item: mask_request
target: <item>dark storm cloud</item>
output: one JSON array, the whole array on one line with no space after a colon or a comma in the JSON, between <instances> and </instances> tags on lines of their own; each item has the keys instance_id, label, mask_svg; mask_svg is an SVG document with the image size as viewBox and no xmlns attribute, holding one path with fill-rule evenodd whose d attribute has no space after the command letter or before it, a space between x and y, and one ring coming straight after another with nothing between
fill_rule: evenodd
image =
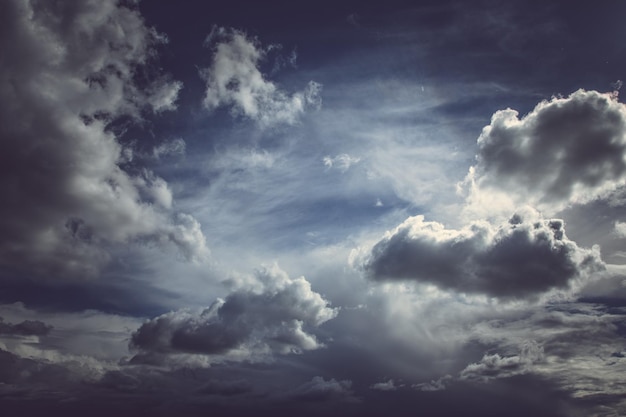
<instances>
[{"instance_id":1,"label":"dark storm cloud","mask_svg":"<svg viewBox=\"0 0 626 417\"><path fill-rule=\"evenodd\" d=\"M69 379L71 372L65 367L59 365L43 363L32 359L22 358L4 350L0 349L0 388L9 388L14 385L20 385L24 387L32 384L51 383L63 384ZM0 389L0 395L4 394Z\"/></svg>"},{"instance_id":2,"label":"dark storm cloud","mask_svg":"<svg viewBox=\"0 0 626 417\"><path fill-rule=\"evenodd\" d=\"M468 179L480 190L488 191L492 189L506 194L518 202L559 209L570 203L583 203L605 195L623 185L626 179L626 106L618 101L615 93L602 94L596 91L578 90L566 98L554 98L540 103L528 114L519 119L517 111L510 109L498 111L493 115L490 125L486 126L478 139L477 165L471 169Z\"/></svg>"},{"instance_id":3,"label":"dark storm cloud","mask_svg":"<svg viewBox=\"0 0 626 417\"><path fill-rule=\"evenodd\" d=\"M318 348L322 346L315 336L307 332L307 327L316 327L336 316L337 311L328 307L328 302L311 289L309 282L303 277L291 279L282 271L276 267L257 272L257 277L261 285L260 290L248 289L237 290L208 308L196 312L181 310L162 315L143 324L132 336L131 347L140 351L134 361L158 360L158 355L177 354L215 355L219 360L261 360L275 353L283 354L294 353Z\"/></svg>"},{"instance_id":4,"label":"dark storm cloud","mask_svg":"<svg viewBox=\"0 0 626 417\"><path fill-rule=\"evenodd\" d=\"M509 222L496 227L486 222L477 222L461 230L451 230L436 222L425 222L422 215L410 218L374 246L362 266L370 277L377 280L392 279L408 279L462 292L479 293L500 297L522 298L532 296L553 288L566 288L571 280L604 267L596 251L581 248L566 237L563 222L557 219L545 220L535 213L527 212L524 216L514 215Z\"/></svg>"},{"instance_id":5,"label":"dark storm cloud","mask_svg":"<svg viewBox=\"0 0 626 417\"><path fill-rule=\"evenodd\" d=\"M48 334L53 327L38 320L27 320L14 324L5 322L1 316L0 318L0 335L6 335L35 336L42 336Z\"/></svg>"},{"instance_id":6,"label":"dark storm cloud","mask_svg":"<svg viewBox=\"0 0 626 417\"><path fill-rule=\"evenodd\" d=\"M146 26L137 11L117 5L116 1L48 2L7 1L1 4L0 45L2 60L0 75L0 190L4 202L0 210L0 263L28 270L47 278L95 276L110 257L106 246L140 239L162 245L174 244L190 260L206 251L199 225L192 216L171 213L171 192L166 182L150 171L139 169L133 174L123 168L132 163L132 149L121 145L111 125L122 116L137 122L146 111L158 112L174 109L176 96L182 85L160 75L149 77L155 71L149 70L155 47L166 39Z\"/></svg>"}]
</instances>

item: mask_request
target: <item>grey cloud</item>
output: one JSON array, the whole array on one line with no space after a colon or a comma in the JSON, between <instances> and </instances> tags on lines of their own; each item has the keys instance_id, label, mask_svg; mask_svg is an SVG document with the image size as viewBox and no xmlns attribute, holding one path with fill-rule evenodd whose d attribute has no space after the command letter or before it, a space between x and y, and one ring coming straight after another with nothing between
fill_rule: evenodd
<instances>
[{"instance_id":1,"label":"grey cloud","mask_svg":"<svg viewBox=\"0 0 626 417\"><path fill-rule=\"evenodd\" d=\"M342 380L338 381L333 378L326 380L320 376L314 376L312 380L294 389L289 395L295 399L314 402L335 401L348 401L353 402L358 400L354 395L352 391L352 381L348 380Z\"/></svg>"},{"instance_id":2,"label":"grey cloud","mask_svg":"<svg viewBox=\"0 0 626 417\"><path fill-rule=\"evenodd\" d=\"M581 303L551 303L539 308L526 306L516 314L476 323L471 333L480 344L491 347L482 359L466 366L455 380L485 382L530 374L546 378L574 397L587 401L599 394L610 396L624 395L623 374L626 364L621 355L624 344L624 333L621 324L624 317L624 309L608 309L600 305ZM449 386L452 381L448 379L443 385ZM520 344L519 340L527 340Z\"/></svg>"},{"instance_id":3,"label":"grey cloud","mask_svg":"<svg viewBox=\"0 0 626 417\"><path fill-rule=\"evenodd\" d=\"M394 391L398 389L398 387L395 383L393 379L390 379L390 380L383 382L376 383L371 385L370 388L375 390L384 391Z\"/></svg>"},{"instance_id":4,"label":"grey cloud","mask_svg":"<svg viewBox=\"0 0 626 417\"><path fill-rule=\"evenodd\" d=\"M213 61L211 66L202 70L201 75L207 84L203 103L205 108L211 111L223 106L230 107L233 114L244 116L256 121L264 127L279 123L294 124L307 107L319 108L321 104L321 84L311 81L305 89L290 95L282 91L272 82L267 80L259 68L259 64L265 57L271 48L263 48L256 39L248 37L245 33L237 30L215 26L205 42L213 48Z\"/></svg>"},{"instance_id":5,"label":"grey cloud","mask_svg":"<svg viewBox=\"0 0 626 417\"><path fill-rule=\"evenodd\" d=\"M501 357L498 353L492 354L486 354L479 362L470 364L460 372L459 379L464 380L471 380L485 382L493 379L510 377L527 373L531 371L534 364L540 362L544 357L543 347L534 341L527 341L521 348L518 355Z\"/></svg>"},{"instance_id":6,"label":"grey cloud","mask_svg":"<svg viewBox=\"0 0 626 417\"><path fill-rule=\"evenodd\" d=\"M38 320L26 320L16 324L8 323L4 322L3 318L0 316L0 335L4 334L9 335L14 335L31 336L29 335L40 336L47 335L53 327Z\"/></svg>"},{"instance_id":7,"label":"grey cloud","mask_svg":"<svg viewBox=\"0 0 626 417\"><path fill-rule=\"evenodd\" d=\"M275 266L257 272L260 290L241 289L233 292L223 300L218 300L209 307L195 312L182 310L164 314L145 323L132 335L131 347L140 351L137 360L154 359L158 360L158 356L178 353L187 354L213 355L220 360L259 360L275 353L281 354L298 353L304 350L316 349L322 346L315 336L307 332L307 327L315 327L335 317L337 313L319 294L311 290L309 282L303 277L292 279Z\"/></svg>"},{"instance_id":8,"label":"grey cloud","mask_svg":"<svg viewBox=\"0 0 626 417\"><path fill-rule=\"evenodd\" d=\"M0 46L3 64L0 70L0 99L3 103L0 113L0 189L4 203L0 209L0 263L29 270L43 277L64 276L78 278L93 276L109 261L108 245L143 240L180 247L185 258L198 258L205 255L206 247L197 222L184 215L180 217L170 213L171 193L165 181L146 169L132 174L124 168L133 152L121 144L112 127L122 115L136 122L147 109L156 112L175 108L174 100L181 85L164 77L149 81L147 68L151 66L154 48L166 39L146 26L136 10L119 5L114 1L56 2L31 2L9 1L1 5Z\"/></svg>"},{"instance_id":9,"label":"grey cloud","mask_svg":"<svg viewBox=\"0 0 626 417\"><path fill-rule=\"evenodd\" d=\"M563 221L554 219L546 221L533 212L527 212L524 216L514 215L509 222L496 227L486 222L476 222L461 230L447 229L437 222L425 222L423 216L411 217L375 245L361 265L367 274L375 280L396 279L409 279L424 283L430 283L442 288L471 293L483 293L491 296L517 298L529 297L553 288L566 288L574 278L605 268L596 249L582 249L566 237Z\"/></svg>"},{"instance_id":10,"label":"grey cloud","mask_svg":"<svg viewBox=\"0 0 626 417\"><path fill-rule=\"evenodd\" d=\"M470 171L467 181L476 187L475 192L495 190L505 194L517 201L536 205L556 211L571 203L583 203L604 196L625 184L626 176L626 107L616 99L615 94L603 94L596 91L578 90L566 98L555 98L540 103L528 114L520 118L517 111L510 109L498 111L492 117L490 125L484 128L478 140L477 164Z\"/></svg>"}]
</instances>

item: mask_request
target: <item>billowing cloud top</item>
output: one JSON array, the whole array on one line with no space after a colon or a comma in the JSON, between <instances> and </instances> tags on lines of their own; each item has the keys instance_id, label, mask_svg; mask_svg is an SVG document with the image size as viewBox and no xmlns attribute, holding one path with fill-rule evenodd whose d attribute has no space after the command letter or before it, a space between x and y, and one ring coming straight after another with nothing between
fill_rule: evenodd
<instances>
[{"instance_id":1,"label":"billowing cloud top","mask_svg":"<svg viewBox=\"0 0 626 417\"><path fill-rule=\"evenodd\" d=\"M555 98L539 103L531 112L520 119L516 110L508 109L499 111L494 114L489 125L484 128L478 140L477 164L472 168L466 180L472 187L470 191L470 202L476 204L493 204L497 199L502 206L504 201L511 200L515 204L530 204L553 213L572 203L584 203L604 196L626 183L626 106L617 101L615 93L578 90L566 98Z\"/></svg>"},{"instance_id":2,"label":"billowing cloud top","mask_svg":"<svg viewBox=\"0 0 626 417\"><path fill-rule=\"evenodd\" d=\"M374 246L362 265L367 275L374 279L408 279L462 292L486 294L492 296L512 298L524 298L555 288L566 288L572 279L604 267L597 251L580 248L565 235L563 220L544 220L536 212L528 211L523 215L515 215L507 223L495 226L487 222L476 222L460 230L447 229L440 223L424 221L424 216L411 217Z\"/></svg>"},{"instance_id":3,"label":"billowing cloud top","mask_svg":"<svg viewBox=\"0 0 626 417\"><path fill-rule=\"evenodd\" d=\"M54 2L39 3L12 1L2 3L0 46L3 56L0 77L0 186L3 191L3 203L0 209L0 263L37 273L48 278L60 277L81 278L96 275L109 258L107 244L132 242L139 239L177 246L187 259L206 256L205 241L198 222L189 215L171 213L172 193L167 183L148 169L129 170L133 157L132 149L121 144L115 132L114 122L123 116L138 119L146 111L159 112L176 108L175 101L182 84L163 75L149 78L153 50L167 39L146 26L138 11L118 6L116 1Z\"/></svg>"},{"instance_id":4,"label":"billowing cloud top","mask_svg":"<svg viewBox=\"0 0 626 417\"><path fill-rule=\"evenodd\" d=\"M198 354L212 356L206 358L208 363L216 361L263 360L275 353L281 354L296 353L319 348L323 345L306 328L317 326L337 316L337 310L329 307L327 301L311 289L310 283L303 277L292 279L275 265L256 272L257 290L249 287L232 292L224 299L219 299L209 307L198 311L175 311L155 318L145 323L132 336L131 346L140 351L136 361L153 359L154 355L183 354Z\"/></svg>"}]
</instances>

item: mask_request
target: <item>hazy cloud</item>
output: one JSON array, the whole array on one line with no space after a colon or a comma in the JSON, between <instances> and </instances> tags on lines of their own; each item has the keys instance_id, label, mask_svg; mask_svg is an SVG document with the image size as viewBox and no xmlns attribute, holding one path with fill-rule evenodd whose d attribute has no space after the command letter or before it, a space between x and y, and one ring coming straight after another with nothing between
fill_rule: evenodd
<instances>
[{"instance_id":1,"label":"hazy cloud","mask_svg":"<svg viewBox=\"0 0 626 417\"><path fill-rule=\"evenodd\" d=\"M362 158L351 156L347 154L340 154L334 157L328 156L323 157L323 161L324 165L329 169L334 168L338 169L342 173L347 171L351 166L359 162Z\"/></svg>"},{"instance_id":2,"label":"hazy cloud","mask_svg":"<svg viewBox=\"0 0 626 417\"><path fill-rule=\"evenodd\" d=\"M338 381L333 378L326 380L320 376L314 376L312 380L296 388L288 394L296 399L300 400L316 402L331 401L349 401L353 402L359 400L354 395L352 391L352 381L348 380L342 380Z\"/></svg>"},{"instance_id":3,"label":"hazy cloud","mask_svg":"<svg viewBox=\"0 0 626 417\"><path fill-rule=\"evenodd\" d=\"M321 104L321 85L311 80L306 88L291 95L282 91L272 82L267 80L259 68L259 64L266 56L270 49L262 47L257 40L248 36L242 31L215 26L205 43L213 48L213 61L211 66L202 70L201 75L206 82L206 89L203 105L210 111L223 106L230 107L233 114L244 116L256 121L264 127L279 123L294 124L307 107L319 108Z\"/></svg>"},{"instance_id":4,"label":"hazy cloud","mask_svg":"<svg viewBox=\"0 0 626 417\"><path fill-rule=\"evenodd\" d=\"M617 221L614 226L615 232L621 237L626 237L626 222L621 222Z\"/></svg>"},{"instance_id":5,"label":"hazy cloud","mask_svg":"<svg viewBox=\"0 0 626 417\"><path fill-rule=\"evenodd\" d=\"M42 336L48 334L53 327L38 320L26 320L16 324L8 323L4 322L3 318L0 316L0 335L4 334L6 335L37 336Z\"/></svg>"}]
</instances>

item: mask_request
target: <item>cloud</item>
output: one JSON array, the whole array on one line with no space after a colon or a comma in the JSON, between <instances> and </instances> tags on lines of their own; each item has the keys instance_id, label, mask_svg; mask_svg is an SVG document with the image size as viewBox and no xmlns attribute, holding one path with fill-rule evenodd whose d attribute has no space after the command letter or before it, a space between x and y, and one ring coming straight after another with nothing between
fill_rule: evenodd
<instances>
[{"instance_id":1,"label":"cloud","mask_svg":"<svg viewBox=\"0 0 626 417\"><path fill-rule=\"evenodd\" d=\"M626 237L626 223L617 221L616 223L615 221L614 229L618 236L622 237Z\"/></svg>"},{"instance_id":2,"label":"cloud","mask_svg":"<svg viewBox=\"0 0 626 417\"><path fill-rule=\"evenodd\" d=\"M513 298L526 298L554 288L567 288L572 280L604 268L597 249L582 249L566 237L563 221L558 219L544 220L535 212L529 211L522 215L515 215L506 223L494 226L486 222L475 222L461 230L447 229L440 223L424 221L424 216L411 217L375 245L360 265L373 280L404 279L433 284L441 288L470 293L480 293L498 297Z\"/></svg>"},{"instance_id":3,"label":"cloud","mask_svg":"<svg viewBox=\"0 0 626 417\"><path fill-rule=\"evenodd\" d=\"M170 141L167 141L160 144L153 149L153 155L157 160L163 156L180 155L184 155L186 151L186 142L181 138L177 138Z\"/></svg>"},{"instance_id":4,"label":"cloud","mask_svg":"<svg viewBox=\"0 0 626 417\"><path fill-rule=\"evenodd\" d=\"M133 151L119 141L117 121L123 116L132 123L140 120L145 111L159 112L173 109L181 84L164 76L152 77L154 50L167 39L146 25L136 9L121 6L113 0L61 3L8 1L2 4L0 46L4 52L0 78L0 187L4 203L0 209L0 263L37 274L46 279L81 279L97 275L110 258L108 245L141 241L181 247L185 258L198 259L206 256L207 250L203 238L199 238L195 223L170 212L172 196L166 181L147 169L131 170L129 163Z\"/></svg>"},{"instance_id":5,"label":"cloud","mask_svg":"<svg viewBox=\"0 0 626 417\"><path fill-rule=\"evenodd\" d=\"M257 122L260 126L265 127L277 124L295 124L307 107L319 108L321 104L321 84L310 81L305 89L290 95L282 91L272 82L267 80L259 68L259 64L266 56L270 48L263 48L256 39L249 37L242 31L220 27L214 27L205 43L213 47L213 60L211 66L201 70L201 75L207 84L203 104L207 110L212 111L220 107L230 107L233 115L247 117Z\"/></svg>"},{"instance_id":6,"label":"cloud","mask_svg":"<svg viewBox=\"0 0 626 417\"><path fill-rule=\"evenodd\" d=\"M324 164L328 169L334 168L338 169L342 173L346 172L351 166L359 162L361 158L357 157L353 157L347 154L340 154L334 157L326 156L322 159Z\"/></svg>"},{"instance_id":7,"label":"cloud","mask_svg":"<svg viewBox=\"0 0 626 417\"><path fill-rule=\"evenodd\" d=\"M40 336L47 335L53 327L38 320L25 320L17 324L13 324L4 322L2 317L0 317L0 335L9 335L32 336Z\"/></svg>"},{"instance_id":8,"label":"cloud","mask_svg":"<svg viewBox=\"0 0 626 417\"><path fill-rule=\"evenodd\" d=\"M445 390L447 387L454 379L451 375L446 375L430 382L424 383L414 384L412 387L420 391L427 392L432 392Z\"/></svg>"},{"instance_id":9,"label":"cloud","mask_svg":"<svg viewBox=\"0 0 626 417\"><path fill-rule=\"evenodd\" d=\"M336 401L347 401L354 402L359 400L353 396L352 388L352 381L348 380L342 380L338 381L333 378L326 380L320 376L314 376L312 380L296 388L289 395L298 400L315 402Z\"/></svg>"},{"instance_id":10,"label":"cloud","mask_svg":"<svg viewBox=\"0 0 626 417\"><path fill-rule=\"evenodd\" d=\"M370 386L371 389L381 391L394 391L398 389L398 386L396 386L393 379L390 379L389 381L376 383Z\"/></svg>"},{"instance_id":11,"label":"cloud","mask_svg":"<svg viewBox=\"0 0 626 417\"><path fill-rule=\"evenodd\" d=\"M588 401L599 395L606 395L607 400L622 397L624 387L622 377L626 364L623 358L624 335L620 323L624 320L623 311L619 309L608 309L595 304L565 302L567 303L549 303L543 306L522 304L509 311L498 310L492 311L491 316L473 317L474 323L469 325L466 335L469 339L467 345L489 347L479 361L471 361L453 376L448 375L430 382L413 385L423 391L434 391L448 389L461 382L484 383L528 375L550 381L571 397Z\"/></svg>"},{"instance_id":12,"label":"cloud","mask_svg":"<svg viewBox=\"0 0 626 417\"><path fill-rule=\"evenodd\" d=\"M605 196L626 184L626 106L618 101L613 94L593 91L578 90L566 98L555 97L548 101L542 101L531 112L519 119L519 113L513 109L500 110L493 115L490 124L484 128L478 140L477 164L471 168L464 185L469 194L468 201L473 210L494 210L485 206L499 200L501 206L505 200L513 204L528 204L553 213L571 204L585 203Z\"/></svg>"},{"instance_id":13,"label":"cloud","mask_svg":"<svg viewBox=\"0 0 626 417\"><path fill-rule=\"evenodd\" d=\"M530 372L534 364L538 363L544 359L544 354L543 347L536 342L531 340L526 342L521 348L519 354L517 355L503 357L498 354L486 354L479 362L470 364L459 373L459 380L465 380L485 382L497 378L505 378L523 374Z\"/></svg>"},{"instance_id":14,"label":"cloud","mask_svg":"<svg viewBox=\"0 0 626 417\"><path fill-rule=\"evenodd\" d=\"M300 353L305 350L317 349L323 346L314 335L308 332L308 327L316 327L336 316L337 310L330 308L327 301L311 289L309 282L303 277L292 279L275 265L256 272L257 290L252 286L234 291L224 299L219 299L209 307L199 311L179 310L155 318L145 323L132 335L131 347L139 352L135 361L160 355L185 354L209 356L208 362L217 361L263 360L274 354Z\"/></svg>"}]
</instances>

